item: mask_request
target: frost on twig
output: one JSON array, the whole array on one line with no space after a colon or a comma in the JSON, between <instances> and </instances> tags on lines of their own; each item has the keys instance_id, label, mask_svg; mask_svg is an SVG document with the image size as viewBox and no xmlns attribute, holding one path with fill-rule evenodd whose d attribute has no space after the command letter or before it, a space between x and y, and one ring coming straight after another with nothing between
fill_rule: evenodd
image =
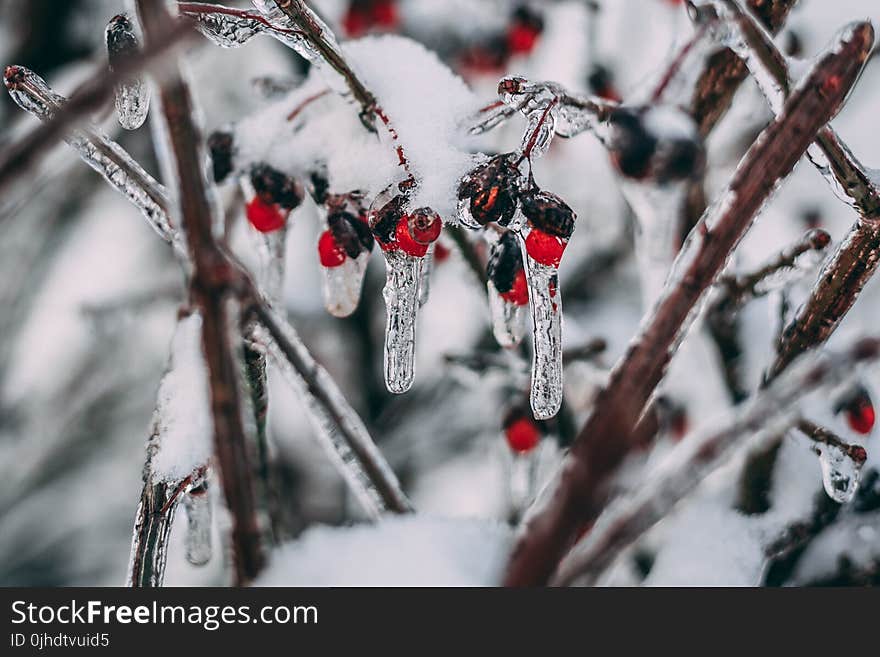
<instances>
[{"instance_id":1,"label":"frost on twig","mask_svg":"<svg viewBox=\"0 0 880 657\"><path fill-rule=\"evenodd\" d=\"M629 451L629 438L635 423L664 374L666 367L699 307L698 302L727 262L730 254L780 180L787 176L821 127L836 114L859 75L874 39L869 23L862 23L845 32L836 49L822 57L787 101L783 113L761 135L741 162L728 188L704 216L683 247L655 309L644 319L641 329L622 360L613 368L608 385L599 395L594 410L565 460L561 474L549 487L524 524L519 545L509 565L506 580L510 584L537 584L547 580L581 524L595 517L602 508L609 478Z\"/></svg>"},{"instance_id":2,"label":"frost on twig","mask_svg":"<svg viewBox=\"0 0 880 657\"><path fill-rule=\"evenodd\" d=\"M800 418L797 402L801 397L817 391L828 391L836 384L851 377L855 366L876 360L880 353L880 340L863 339L839 356L803 361L726 419L718 422L720 429L707 429L682 441L642 486L630 496L611 504L587 536L563 561L554 579L554 584L565 585L575 583L587 585L594 583L620 553L671 511L673 507L712 472L730 457L732 449L746 439L753 447L774 439L794 426L805 427L825 447L861 451L854 457L864 463L864 450L859 447L846 446L824 434L817 436L814 425Z\"/></svg>"},{"instance_id":3,"label":"frost on twig","mask_svg":"<svg viewBox=\"0 0 880 657\"><path fill-rule=\"evenodd\" d=\"M204 481L212 450L212 424L207 383L207 371L201 350L200 335L203 320L197 312L179 319L174 336L167 371L160 382L144 473L144 486L135 520L127 586L162 586L167 552L167 542L177 505L182 497L206 485ZM201 537L210 532L210 522L206 531L202 522L209 502L206 495L203 499L186 503L190 525L195 524ZM198 561L206 563L205 552L210 549L200 539L198 549Z\"/></svg>"}]
</instances>

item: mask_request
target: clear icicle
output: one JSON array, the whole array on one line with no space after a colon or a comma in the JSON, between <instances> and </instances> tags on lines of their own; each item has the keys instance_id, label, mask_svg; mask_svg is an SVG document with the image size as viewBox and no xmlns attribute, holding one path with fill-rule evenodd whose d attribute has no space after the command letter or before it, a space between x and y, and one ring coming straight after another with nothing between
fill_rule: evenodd
<instances>
[{"instance_id":1,"label":"clear icicle","mask_svg":"<svg viewBox=\"0 0 880 657\"><path fill-rule=\"evenodd\" d=\"M398 501L398 506L409 508L409 503L394 474L372 440L362 420L350 406L332 378L314 359L292 326L273 311L273 320L281 329L286 340L293 348L302 367L311 373L318 387L330 398L324 403L316 397L312 388L289 361L277 343L268 336L263 329L259 329L270 356L279 368L282 375L304 403L311 423L322 446L370 518L376 518L388 509L381 495L366 472L357 455L339 428L343 426L349 435L349 439L356 440L360 451L367 453L374 466L381 469L383 481L390 482L391 492Z\"/></svg>"},{"instance_id":2,"label":"clear icicle","mask_svg":"<svg viewBox=\"0 0 880 657\"><path fill-rule=\"evenodd\" d=\"M622 189L628 202L636 214L638 225L635 241L635 248L639 271L644 308L651 308L659 297L677 254L681 230L681 219L687 191L686 186L682 184L654 185L623 180Z\"/></svg>"},{"instance_id":3,"label":"clear icicle","mask_svg":"<svg viewBox=\"0 0 880 657\"><path fill-rule=\"evenodd\" d=\"M434 264L434 257L435 243L432 243L429 247L426 255L423 259L423 263L421 269L421 274L419 282L419 306L422 307L428 302L430 295L430 278L433 272Z\"/></svg>"},{"instance_id":4,"label":"clear icicle","mask_svg":"<svg viewBox=\"0 0 880 657\"><path fill-rule=\"evenodd\" d=\"M558 290L558 268L541 264L528 256L523 246L523 255L525 260L534 332L534 349L530 395L531 407L535 418L539 420L549 419L557 414L561 406L563 390L562 339L562 315L561 296Z\"/></svg>"},{"instance_id":5,"label":"clear icicle","mask_svg":"<svg viewBox=\"0 0 880 657\"><path fill-rule=\"evenodd\" d=\"M487 282L487 293L494 336L499 345L505 348L512 348L520 344L527 330L528 305L510 302L502 296L490 278ZM483 232L490 249L489 262L493 262L495 257L501 257L496 251L501 248L501 235L493 230L488 230ZM521 260L521 252L518 248L515 255Z\"/></svg>"},{"instance_id":6,"label":"clear icicle","mask_svg":"<svg viewBox=\"0 0 880 657\"><path fill-rule=\"evenodd\" d=\"M344 318L350 316L357 308L360 301L365 275L369 260L369 253L365 251L355 258L346 257L341 265L334 267L327 267L321 266L322 276L322 292L325 308L333 317Z\"/></svg>"},{"instance_id":7,"label":"clear icicle","mask_svg":"<svg viewBox=\"0 0 880 657\"><path fill-rule=\"evenodd\" d=\"M187 528L185 536L185 555L188 562L193 565L199 566L207 564L212 556L211 530L212 526L212 509L207 481L202 481L191 487L184 496L183 503L187 517Z\"/></svg>"},{"instance_id":8,"label":"clear icicle","mask_svg":"<svg viewBox=\"0 0 880 657\"><path fill-rule=\"evenodd\" d=\"M74 130L65 137L65 142L76 151L85 162L102 176L140 210L154 230L166 241L174 244L179 253L185 253L185 248L171 224L167 213L168 201L166 189L147 173L125 150L95 127ZM23 67L11 67L12 72L7 69L6 82L11 98L23 109L43 121L48 121L66 100L63 96L56 94L41 77Z\"/></svg>"},{"instance_id":9,"label":"clear icicle","mask_svg":"<svg viewBox=\"0 0 880 657\"><path fill-rule=\"evenodd\" d=\"M386 324L384 354L384 366L386 386L390 392L399 394L408 391L411 387L414 379L416 326L419 304L421 272L424 258L410 256L399 250L384 252L386 260L386 284L382 291L386 307Z\"/></svg>"},{"instance_id":10,"label":"clear icicle","mask_svg":"<svg viewBox=\"0 0 880 657\"><path fill-rule=\"evenodd\" d=\"M150 98L149 86L143 78L135 76L121 82L115 89L115 105L117 117L120 125L127 130L134 130L142 126L146 119L149 110ZM139 51L139 42L133 23L125 13L116 16L108 23L105 34L110 70Z\"/></svg>"},{"instance_id":11,"label":"clear icicle","mask_svg":"<svg viewBox=\"0 0 880 657\"><path fill-rule=\"evenodd\" d=\"M847 503L852 500L858 488L862 467L865 461L863 451L856 447L856 454L852 454L853 448L829 443L815 445L814 450L818 456L822 473L823 484L826 494L833 500L841 504Z\"/></svg>"}]
</instances>

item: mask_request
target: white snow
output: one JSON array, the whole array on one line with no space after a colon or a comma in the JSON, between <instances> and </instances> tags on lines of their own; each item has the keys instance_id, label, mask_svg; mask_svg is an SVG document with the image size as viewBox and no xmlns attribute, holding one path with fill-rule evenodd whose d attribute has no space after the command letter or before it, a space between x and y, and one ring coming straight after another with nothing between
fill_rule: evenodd
<instances>
[{"instance_id":1,"label":"white snow","mask_svg":"<svg viewBox=\"0 0 880 657\"><path fill-rule=\"evenodd\" d=\"M341 528L316 527L307 531L299 540L281 547L272 555L269 566L255 582L255 586L491 586L499 584L501 574L511 542L511 531L505 526L493 521L443 519L413 515L386 518L375 524Z\"/></svg>"}]
</instances>

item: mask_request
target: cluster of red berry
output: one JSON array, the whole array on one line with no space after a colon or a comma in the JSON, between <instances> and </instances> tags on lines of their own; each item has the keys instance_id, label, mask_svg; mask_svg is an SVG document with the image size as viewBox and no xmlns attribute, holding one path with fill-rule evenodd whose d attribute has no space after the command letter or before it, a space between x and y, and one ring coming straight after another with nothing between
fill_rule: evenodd
<instances>
[{"instance_id":1,"label":"cluster of red berry","mask_svg":"<svg viewBox=\"0 0 880 657\"><path fill-rule=\"evenodd\" d=\"M424 257L427 253L429 246L439 238L442 227L442 220L436 212L429 208L420 208L410 211L406 210L407 202L406 197L399 193L370 216L370 225L377 242L382 250L387 252L399 250L413 257Z\"/></svg>"},{"instance_id":2,"label":"cluster of red berry","mask_svg":"<svg viewBox=\"0 0 880 657\"><path fill-rule=\"evenodd\" d=\"M544 29L544 21L541 15L528 5L521 5L513 10L506 29L503 33L490 35L484 42L469 48L461 54L461 67L467 71L496 74L505 68L512 56L527 55L533 51Z\"/></svg>"},{"instance_id":3,"label":"cluster of red berry","mask_svg":"<svg viewBox=\"0 0 880 657\"><path fill-rule=\"evenodd\" d=\"M300 205L304 198L304 187L296 180L265 164L258 164L252 168L249 177L255 195L246 203L246 215L253 228L262 233L274 232L284 227L289 213Z\"/></svg>"}]
</instances>

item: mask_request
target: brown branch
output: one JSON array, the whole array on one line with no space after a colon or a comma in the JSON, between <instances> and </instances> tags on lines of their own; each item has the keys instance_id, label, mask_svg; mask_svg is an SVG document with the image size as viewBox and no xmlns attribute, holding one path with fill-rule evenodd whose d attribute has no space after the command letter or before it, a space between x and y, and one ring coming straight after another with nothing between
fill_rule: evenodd
<instances>
[{"instance_id":1,"label":"brown branch","mask_svg":"<svg viewBox=\"0 0 880 657\"><path fill-rule=\"evenodd\" d=\"M191 285L192 300L203 316L202 345L208 367L216 458L221 474L226 501L233 518L233 542L237 583L242 584L252 581L262 567L264 560L256 512L252 475L242 414L237 365L230 334L229 295L230 267L213 234L214 218L206 187L201 134L193 119L193 101L176 62L169 62L159 92L168 140L167 147L172 158L180 208L180 216L193 266ZM137 7L148 45L156 43L174 24L163 4L148 0L137 0Z\"/></svg>"},{"instance_id":2,"label":"brown branch","mask_svg":"<svg viewBox=\"0 0 880 657\"><path fill-rule=\"evenodd\" d=\"M847 443L836 434L828 429L818 425L806 419L801 419L797 425L798 430L811 440L817 443L833 446L838 448L859 465L863 464L867 458L867 454L864 448L860 445Z\"/></svg>"},{"instance_id":3,"label":"brown branch","mask_svg":"<svg viewBox=\"0 0 880 657\"><path fill-rule=\"evenodd\" d=\"M725 265L730 254L780 180L787 176L810 144L818 130L836 114L859 75L873 42L873 32L869 23L862 23L833 51L821 58L801 86L788 100L782 115L764 131L743 159L727 190L721 196L722 201L706 211L675 264L686 263L679 275L672 275L660 300L622 360L613 368L607 388L598 396L594 410L564 461L561 472L525 523L505 575L506 585L531 585L545 583L583 524L595 518L604 505L609 481L631 448L630 436L638 418L663 375L695 306Z\"/></svg>"},{"instance_id":4,"label":"brown branch","mask_svg":"<svg viewBox=\"0 0 880 657\"><path fill-rule=\"evenodd\" d=\"M801 397L847 377L854 367L864 362L876 360L880 354L880 338L868 338L859 341L842 355L793 369L754 399L747 408L737 413L719 429L710 429L688 437L670 454L658 475L630 497L608 510L585 540L563 562L553 580L554 585L592 584L613 562L618 555L673 509L675 505L727 459L733 447L756 434L758 443L773 440L793 425L813 427L812 423L800 419L790 410ZM814 439L829 442L834 439L820 430L821 436Z\"/></svg>"},{"instance_id":5,"label":"brown branch","mask_svg":"<svg viewBox=\"0 0 880 657\"><path fill-rule=\"evenodd\" d=\"M114 67L113 72L108 72L106 66L102 66L77 88L61 110L49 120L6 148L0 156L0 195L10 185L28 173L33 166L76 124L92 113L102 109L115 95L115 87L143 69L152 67L178 44L195 33L190 23L179 21L170 26L142 51L129 57Z\"/></svg>"}]
</instances>

